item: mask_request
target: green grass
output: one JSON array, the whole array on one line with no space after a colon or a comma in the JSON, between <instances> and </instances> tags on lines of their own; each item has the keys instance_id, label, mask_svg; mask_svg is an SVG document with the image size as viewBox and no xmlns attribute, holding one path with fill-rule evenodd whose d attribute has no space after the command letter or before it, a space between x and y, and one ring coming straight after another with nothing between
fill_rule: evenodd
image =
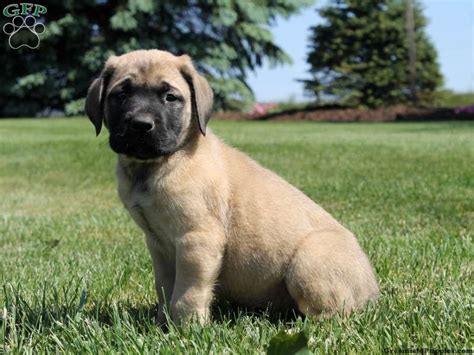
<instances>
[{"instance_id":1,"label":"green grass","mask_svg":"<svg viewBox=\"0 0 474 355\"><path fill-rule=\"evenodd\" d=\"M143 353L247 353L264 352L272 336L284 329L293 332L304 330L310 338L309 348L316 352L349 352L364 353L403 348L462 349L473 347L472 287L474 211L474 127L473 123L333 124L317 123L213 122L211 126L228 143L241 149L297 186L355 232L374 265L381 285L381 296L378 302L351 316L320 321L312 319L272 319L266 315L238 314L224 310L207 326L162 330L153 324L155 297L151 264L142 235L121 206L116 195L114 171L115 157L108 147L106 133L95 139L93 129L86 119L0 120L0 269L3 288L0 292L0 351L29 352L115 353L120 352Z\"/></svg>"}]
</instances>

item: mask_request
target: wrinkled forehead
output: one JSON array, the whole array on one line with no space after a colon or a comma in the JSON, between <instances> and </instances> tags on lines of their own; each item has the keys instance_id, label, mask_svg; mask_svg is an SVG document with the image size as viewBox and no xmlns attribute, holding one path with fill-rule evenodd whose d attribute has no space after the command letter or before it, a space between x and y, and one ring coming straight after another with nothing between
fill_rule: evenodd
<instances>
[{"instance_id":1,"label":"wrinkled forehead","mask_svg":"<svg viewBox=\"0 0 474 355\"><path fill-rule=\"evenodd\" d=\"M140 57L127 58L126 56L117 57L109 65L114 68L111 72L111 79L109 87L113 86L128 77L134 85L141 87L156 87L165 82L177 89L184 95L190 95L189 88L179 69L179 64L173 57L169 58L157 56L148 57L144 55Z\"/></svg>"}]
</instances>

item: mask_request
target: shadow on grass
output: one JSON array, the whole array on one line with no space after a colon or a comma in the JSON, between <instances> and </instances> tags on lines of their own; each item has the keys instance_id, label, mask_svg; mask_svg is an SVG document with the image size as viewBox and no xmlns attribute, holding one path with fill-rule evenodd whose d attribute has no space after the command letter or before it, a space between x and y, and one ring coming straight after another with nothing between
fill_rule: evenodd
<instances>
[{"instance_id":1,"label":"shadow on grass","mask_svg":"<svg viewBox=\"0 0 474 355\"><path fill-rule=\"evenodd\" d=\"M64 327L73 327L77 328L86 327L95 321L99 326L116 327L128 327L141 334L145 334L151 331L156 331L158 327L164 332L168 332L174 326L166 324L157 325L156 320L158 309L158 304L135 305L128 300L111 301L106 299L102 301L94 298L87 297L85 291L77 287L64 286L60 289L52 287L46 292L45 286L40 294L27 301L19 288L4 284L3 288L4 304L4 315L1 319L0 326L4 331L2 336L6 339L17 334L30 334L34 332L44 332L51 328ZM302 315L292 309L284 312L273 310L269 307L254 309L248 309L229 302L217 301L212 305L212 323L217 324L224 324L230 327L236 326L239 320L245 317L255 318L255 320L265 320L275 325L293 323Z\"/></svg>"}]
</instances>

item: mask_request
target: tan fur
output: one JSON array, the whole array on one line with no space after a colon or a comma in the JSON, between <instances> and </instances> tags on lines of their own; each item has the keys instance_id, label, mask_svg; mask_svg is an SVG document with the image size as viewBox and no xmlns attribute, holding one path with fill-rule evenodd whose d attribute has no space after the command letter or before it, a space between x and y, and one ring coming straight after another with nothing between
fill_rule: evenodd
<instances>
[{"instance_id":1,"label":"tan fur","mask_svg":"<svg viewBox=\"0 0 474 355\"><path fill-rule=\"evenodd\" d=\"M206 136L189 132L198 132L192 116L190 88L177 70L184 65L193 67L188 56L176 57L165 51L138 51L110 59L107 64L115 69L109 88L125 76L132 76L136 82L145 85L167 80L180 90L186 99L186 120L182 149L170 156L142 162L119 154L117 166L118 190L121 199L135 221L144 231L152 259L157 291L162 305L170 301L173 320L185 322L196 316L201 322L209 319L209 307L215 294L248 306L264 306L269 303L284 309L295 303L301 312L311 315L329 316L339 311L346 313L377 297L378 287L370 263L353 235L319 206L298 190L242 153L226 145L208 130ZM159 317L163 316L161 307Z\"/></svg>"}]
</instances>

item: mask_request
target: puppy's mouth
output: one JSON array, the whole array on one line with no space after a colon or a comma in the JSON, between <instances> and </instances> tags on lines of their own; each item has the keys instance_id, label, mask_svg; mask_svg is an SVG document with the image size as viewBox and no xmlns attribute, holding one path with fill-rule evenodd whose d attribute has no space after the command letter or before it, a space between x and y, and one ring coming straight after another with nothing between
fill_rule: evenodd
<instances>
[{"instance_id":1,"label":"puppy's mouth","mask_svg":"<svg viewBox=\"0 0 474 355\"><path fill-rule=\"evenodd\" d=\"M176 143L171 140L163 141L143 138L137 139L132 139L123 135L110 135L109 143L112 150L118 154L122 154L138 160L151 160L170 155L176 151Z\"/></svg>"}]
</instances>

